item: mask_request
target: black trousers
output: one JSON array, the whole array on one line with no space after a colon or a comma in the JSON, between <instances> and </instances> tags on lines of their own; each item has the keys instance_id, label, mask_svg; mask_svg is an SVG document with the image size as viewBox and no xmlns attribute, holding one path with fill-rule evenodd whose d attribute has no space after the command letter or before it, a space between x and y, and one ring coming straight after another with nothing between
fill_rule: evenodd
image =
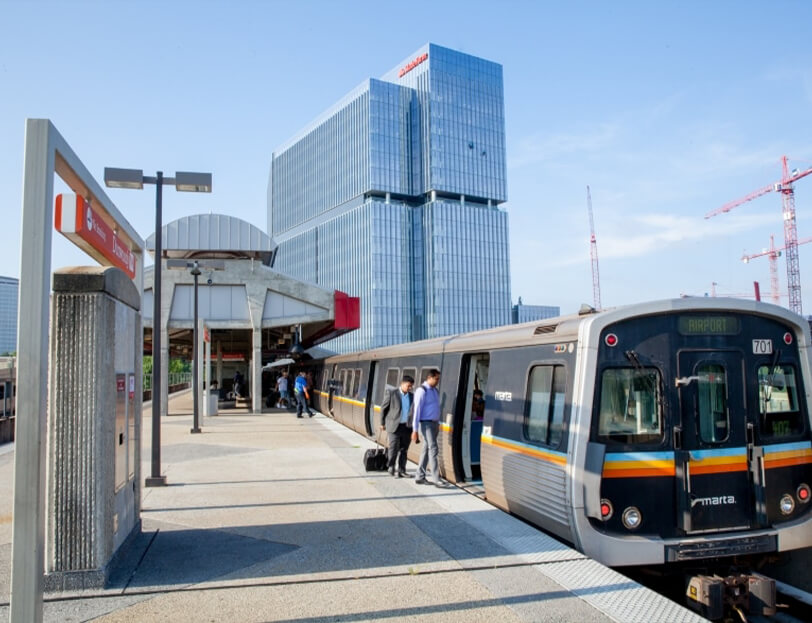
<instances>
[{"instance_id":1,"label":"black trousers","mask_svg":"<svg viewBox=\"0 0 812 623\"><path fill-rule=\"evenodd\" d=\"M407 453L411 440L412 429L406 424L400 423L394 433L388 433L388 468L391 469L395 467L397 461L397 467L398 471L405 472L406 468Z\"/></svg>"}]
</instances>

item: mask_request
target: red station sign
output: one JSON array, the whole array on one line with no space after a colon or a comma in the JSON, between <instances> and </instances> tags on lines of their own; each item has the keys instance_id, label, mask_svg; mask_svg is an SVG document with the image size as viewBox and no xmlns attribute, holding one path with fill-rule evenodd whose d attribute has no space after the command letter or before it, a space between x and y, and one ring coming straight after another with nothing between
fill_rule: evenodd
<instances>
[{"instance_id":1,"label":"red station sign","mask_svg":"<svg viewBox=\"0 0 812 623\"><path fill-rule=\"evenodd\" d=\"M83 197L73 194L58 194L55 203L55 229L86 251L88 245L100 253L115 266L123 270L131 279L135 277L135 256L128 246L101 217Z\"/></svg>"},{"instance_id":2,"label":"red station sign","mask_svg":"<svg viewBox=\"0 0 812 623\"><path fill-rule=\"evenodd\" d=\"M424 53L418 56L412 61L400 69L398 76L402 77L416 67L428 59L428 53Z\"/></svg>"}]
</instances>

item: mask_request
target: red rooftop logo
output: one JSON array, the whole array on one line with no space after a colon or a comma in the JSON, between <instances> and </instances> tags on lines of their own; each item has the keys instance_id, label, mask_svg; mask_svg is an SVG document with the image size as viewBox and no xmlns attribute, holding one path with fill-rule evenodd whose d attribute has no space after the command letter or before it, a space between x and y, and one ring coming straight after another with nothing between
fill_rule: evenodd
<instances>
[{"instance_id":1,"label":"red rooftop logo","mask_svg":"<svg viewBox=\"0 0 812 623\"><path fill-rule=\"evenodd\" d=\"M428 57L428 53L424 53L416 58L405 66L399 70L399 77L403 77L407 73L425 61Z\"/></svg>"}]
</instances>

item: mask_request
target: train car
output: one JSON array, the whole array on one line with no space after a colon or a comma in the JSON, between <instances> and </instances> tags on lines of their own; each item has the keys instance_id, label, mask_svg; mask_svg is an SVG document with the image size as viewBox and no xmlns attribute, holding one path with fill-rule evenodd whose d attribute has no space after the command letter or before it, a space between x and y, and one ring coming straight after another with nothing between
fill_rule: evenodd
<instances>
[{"instance_id":1,"label":"train car","mask_svg":"<svg viewBox=\"0 0 812 623\"><path fill-rule=\"evenodd\" d=\"M318 377L317 406L357 432L386 441L380 430L380 403L405 373L421 382L432 367L441 370L440 469L450 482L480 482L488 501L562 538L589 556L611 566L650 565L762 556L812 545L810 487L812 476L810 332L808 322L783 308L764 303L717 298L684 298L546 320L328 358L311 364ZM484 417L471 413L474 389L484 393ZM417 461L420 446L411 445L409 458Z\"/></svg>"}]
</instances>

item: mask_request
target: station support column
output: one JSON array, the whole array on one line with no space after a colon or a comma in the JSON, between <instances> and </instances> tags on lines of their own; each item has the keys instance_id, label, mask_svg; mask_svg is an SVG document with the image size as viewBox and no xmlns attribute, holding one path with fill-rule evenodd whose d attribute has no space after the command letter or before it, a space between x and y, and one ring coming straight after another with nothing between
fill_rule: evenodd
<instances>
[{"instance_id":1,"label":"station support column","mask_svg":"<svg viewBox=\"0 0 812 623\"><path fill-rule=\"evenodd\" d=\"M261 328L254 328L252 331L252 371L251 369L252 379L251 391L252 399L252 413L262 413L262 333Z\"/></svg>"}]
</instances>

